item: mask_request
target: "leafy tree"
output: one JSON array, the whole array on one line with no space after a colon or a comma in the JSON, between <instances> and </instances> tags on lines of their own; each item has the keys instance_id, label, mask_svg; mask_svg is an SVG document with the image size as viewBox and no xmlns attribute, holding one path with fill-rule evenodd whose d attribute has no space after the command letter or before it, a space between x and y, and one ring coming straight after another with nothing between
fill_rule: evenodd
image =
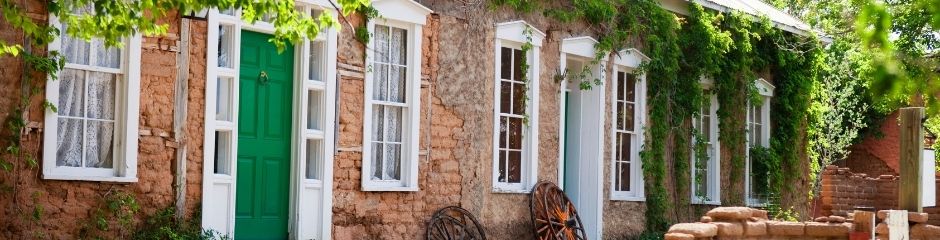
<instances>
[{"instance_id":1,"label":"leafy tree","mask_svg":"<svg viewBox=\"0 0 940 240\"><path fill-rule=\"evenodd\" d=\"M820 176L822 168L837 161L846 159L850 152L849 147L854 144L862 129L867 126L865 113L870 107L863 97L866 90L869 56L862 52L857 48L851 46L852 42L836 41L826 51L828 64L820 78L816 81L811 108L810 127L808 131L810 163L812 174L814 196L818 191Z\"/></svg>"},{"instance_id":2,"label":"leafy tree","mask_svg":"<svg viewBox=\"0 0 940 240\"><path fill-rule=\"evenodd\" d=\"M168 23L161 23L159 20L178 12L198 11L211 8L225 9L234 8L242 10L242 19L252 23L267 15L273 16L272 23L276 29L272 42L282 49L286 42L295 42L305 37L314 37L324 28L338 26L329 13L325 11L319 16L310 16L294 8L294 1L270 0L150 0L128 1L98 0L71 0L47 1L46 7L49 13L54 14L63 23L67 25L67 29L57 29L46 24L43 19L34 19L27 16L22 7L17 5L14 0L0 0L0 10L5 21L24 33L36 45L45 45L60 35L63 30L71 36L82 39L102 38L108 46L120 46L122 38L139 33L152 36L167 34ZM371 7L371 0L337 0L342 7L341 13L345 16L355 12L368 12ZM0 41L0 56L8 54L17 55L24 49L21 44Z\"/></svg>"}]
</instances>

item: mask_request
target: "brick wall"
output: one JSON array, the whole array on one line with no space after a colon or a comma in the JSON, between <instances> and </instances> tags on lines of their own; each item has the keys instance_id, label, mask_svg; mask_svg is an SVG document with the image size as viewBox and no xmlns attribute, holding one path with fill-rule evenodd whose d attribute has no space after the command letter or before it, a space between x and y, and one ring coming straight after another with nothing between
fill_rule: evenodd
<instances>
[{"instance_id":1,"label":"brick wall","mask_svg":"<svg viewBox=\"0 0 940 240\"><path fill-rule=\"evenodd\" d=\"M422 50L422 81L420 114L421 118L419 155L415 160L419 162L419 192L365 192L360 190L362 158L362 142L364 70L361 55L355 54L364 51L361 45L347 31L340 35L339 53L340 93L338 145L339 151L335 158L334 179L333 238L338 239L419 239L424 237L424 229L433 212L446 206L459 205L462 179L459 168L460 163L454 158L454 149L458 147L457 135L462 134L463 120L456 116L454 111L443 105L440 96L435 93L437 86L437 38L439 22L437 18L429 18L423 31L424 35Z\"/></svg>"},{"instance_id":2,"label":"brick wall","mask_svg":"<svg viewBox=\"0 0 940 240\"><path fill-rule=\"evenodd\" d=\"M23 159L12 159L7 155L2 156L6 160L16 162L17 166L12 172L0 171L0 188L9 190L0 190L0 231L0 239L25 239L29 238L72 239L77 238L83 225L91 224L92 212L103 204L103 198L108 192L123 191L135 197L143 212L134 219L134 227L142 221L143 217L173 205L175 193L172 184L176 149L181 143L175 143L173 129L173 99L177 68L176 58L179 27L179 18L169 17L162 22L169 24L168 36L162 38L144 37L141 55L140 130L138 161L138 183L122 183L43 180L41 174L42 166L29 167ZM191 44L188 118L185 124L188 138L198 140L184 142L188 147L186 208L192 212L199 204L201 196L202 144L202 127L204 95L205 71L206 23L195 22L192 28ZM6 119L12 111L13 105L21 91L22 63L19 57L0 56L0 97L0 117ZM46 96L40 94L31 99L32 105L27 114L29 123L38 127L29 130L24 140L23 152L36 157L41 163L42 135L44 115L40 104ZM47 18L44 1L29 0L23 5L32 18L43 21ZM0 39L9 43L23 43L23 34L0 21ZM112 229L106 236L117 237L129 233L132 229L119 229L117 224L112 224ZM42 209L39 219L32 219L34 209ZM37 80L45 78L44 74L35 74L29 77ZM34 49L33 53L43 53L45 49ZM2 135L9 135L4 128Z\"/></svg>"},{"instance_id":3,"label":"brick wall","mask_svg":"<svg viewBox=\"0 0 940 240\"><path fill-rule=\"evenodd\" d=\"M850 155L845 160L834 163L839 166L851 168L854 172L870 174L868 176L875 176L887 174L891 175L895 175L899 173L899 164L900 152L899 137L898 113L894 112L886 117L880 124L875 133L868 134L861 142L852 146Z\"/></svg>"},{"instance_id":4,"label":"brick wall","mask_svg":"<svg viewBox=\"0 0 940 240\"><path fill-rule=\"evenodd\" d=\"M830 164L823 172L819 206L820 215L825 216L831 215L846 216L853 211L856 206L868 206L873 207L877 210L883 210L896 209L898 204L898 187L899 177L894 175L884 175L873 177L863 173L854 173L848 168L839 168ZM940 207L928 207L923 210L930 215L928 223L940 226ZM940 190L940 179L937 179L937 189Z\"/></svg>"}]
</instances>

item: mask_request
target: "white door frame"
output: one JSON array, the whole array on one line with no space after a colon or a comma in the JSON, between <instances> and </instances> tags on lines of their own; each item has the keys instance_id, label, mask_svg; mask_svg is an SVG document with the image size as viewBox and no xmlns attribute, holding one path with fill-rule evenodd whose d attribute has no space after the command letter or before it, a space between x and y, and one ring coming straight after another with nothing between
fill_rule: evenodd
<instances>
[{"instance_id":1,"label":"white door frame","mask_svg":"<svg viewBox=\"0 0 940 240\"><path fill-rule=\"evenodd\" d=\"M601 239L603 230L603 185L605 136L606 102L606 84L597 85L592 82L592 90L572 89L570 93L576 93L581 99L582 118L580 122L582 126L590 126L591 131L582 131L580 137L580 146L579 160L594 160L586 166L580 166L581 184L577 187L579 194L579 209L586 224L586 232L591 239ZM575 37L562 40L560 55L560 68L563 72L567 67L568 58L589 64L596 57L595 46L598 42L590 37ZM564 146L568 137L565 133L567 121L560 121L559 159L559 182L563 181L565 158ZM603 57L591 70L594 76L606 83L606 64L608 57ZM559 92L560 116L566 117L565 108L566 101L564 98L569 81L564 78Z\"/></svg>"},{"instance_id":2,"label":"white door frame","mask_svg":"<svg viewBox=\"0 0 940 240\"><path fill-rule=\"evenodd\" d=\"M332 222L332 186L335 128L336 61L337 31L333 28L325 29L315 40L326 42L322 82L308 81L310 40L294 44L294 69L293 76L291 158L289 223L288 230L292 239L330 239ZM240 19L240 11L234 11L230 16L212 8L209 13L207 35L207 62L205 102L205 130L204 135L202 228L214 230L234 237L235 213L235 198L237 167L236 161L238 141L238 82L241 30L246 30L270 34L274 32L273 24L262 22L249 24ZM319 180L306 178L307 139L316 139L320 142L322 154ZM306 129L309 91L320 92L321 130ZM231 27L232 42L228 53L232 68L218 67L219 29L223 25ZM227 102L230 118L225 121L216 119L216 112L219 87L216 80L220 76L231 80ZM214 161L216 148L215 135L218 130L228 132L228 143L223 156L227 157L227 166L222 166L227 174L216 174ZM299 0L297 4L307 13L314 9L321 9L337 16L326 3ZM301 202L315 202L315 204L297 204Z\"/></svg>"}]
</instances>

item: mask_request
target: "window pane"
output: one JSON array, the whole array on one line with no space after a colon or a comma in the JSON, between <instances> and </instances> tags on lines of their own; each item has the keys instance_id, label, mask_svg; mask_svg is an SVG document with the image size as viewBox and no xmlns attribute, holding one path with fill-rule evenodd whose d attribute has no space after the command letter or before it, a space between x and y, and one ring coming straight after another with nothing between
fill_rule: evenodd
<instances>
[{"instance_id":1,"label":"window pane","mask_svg":"<svg viewBox=\"0 0 940 240\"><path fill-rule=\"evenodd\" d=\"M510 107L512 103L512 83L507 81L500 81L500 98L499 109L501 113L510 113L511 111Z\"/></svg>"},{"instance_id":2,"label":"window pane","mask_svg":"<svg viewBox=\"0 0 940 240\"><path fill-rule=\"evenodd\" d=\"M519 118L509 117L509 132L508 130L509 137L509 148L513 149L522 150L522 144L523 138L522 134L523 126L523 119Z\"/></svg>"},{"instance_id":3,"label":"window pane","mask_svg":"<svg viewBox=\"0 0 940 240\"><path fill-rule=\"evenodd\" d=\"M321 148L322 146L320 140L312 140L307 140L307 146L306 177L308 179L321 179L320 174L321 165L322 161L321 162L323 152Z\"/></svg>"},{"instance_id":4,"label":"window pane","mask_svg":"<svg viewBox=\"0 0 940 240\"><path fill-rule=\"evenodd\" d=\"M616 105L616 124L615 128L619 130L625 130L625 120L626 118L625 114L626 103L624 102L617 102Z\"/></svg>"},{"instance_id":5,"label":"window pane","mask_svg":"<svg viewBox=\"0 0 940 240\"><path fill-rule=\"evenodd\" d=\"M384 167L383 163L384 161L383 154L384 156L384 148L382 143L373 143L372 152L373 152L372 163L372 180L382 180L383 174L382 174Z\"/></svg>"},{"instance_id":6,"label":"window pane","mask_svg":"<svg viewBox=\"0 0 940 240\"><path fill-rule=\"evenodd\" d=\"M307 124L307 129L317 130L321 130L321 102L322 96L319 91L309 91L308 94Z\"/></svg>"},{"instance_id":7,"label":"window pane","mask_svg":"<svg viewBox=\"0 0 940 240\"><path fill-rule=\"evenodd\" d=\"M374 117L372 119L373 124L372 127L372 141L384 141L385 115L385 108L381 105L373 105L373 113Z\"/></svg>"},{"instance_id":8,"label":"window pane","mask_svg":"<svg viewBox=\"0 0 940 240\"><path fill-rule=\"evenodd\" d=\"M73 63L85 65L89 64L90 43L80 39L73 38L66 33L67 25L63 23L61 29L61 35L62 53L68 63Z\"/></svg>"},{"instance_id":9,"label":"window pane","mask_svg":"<svg viewBox=\"0 0 940 240\"><path fill-rule=\"evenodd\" d=\"M631 151L632 153L632 134L622 133L618 133L618 137L621 138L621 143L620 148L621 156L620 160L623 161L631 161L632 156Z\"/></svg>"},{"instance_id":10,"label":"window pane","mask_svg":"<svg viewBox=\"0 0 940 240\"><path fill-rule=\"evenodd\" d=\"M383 180L400 180L400 168L399 168L401 161L401 144L385 144L385 169L384 171Z\"/></svg>"},{"instance_id":11,"label":"window pane","mask_svg":"<svg viewBox=\"0 0 940 240\"><path fill-rule=\"evenodd\" d=\"M86 133L86 150L85 167L100 168L112 168L113 158L113 154L114 126L113 122L107 122L91 120L87 120L87 126L88 130Z\"/></svg>"},{"instance_id":12,"label":"window pane","mask_svg":"<svg viewBox=\"0 0 940 240\"><path fill-rule=\"evenodd\" d=\"M235 32L233 26L220 25L219 27L218 50L218 66L221 67L232 68L234 59L233 48L234 45L233 41Z\"/></svg>"},{"instance_id":13,"label":"window pane","mask_svg":"<svg viewBox=\"0 0 940 240\"><path fill-rule=\"evenodd\" d=\"M627 78L626 85L624 86L626 90L626 100L628 101L635 102L636 100L636 80L635 76L631 74L627 74Z\"/></svg>"},{"instance_id":14,"label":"window pane","mask_svg":"<svg viewBox=\"0 0 940 240\"><path fill-rule=\"evenodd\" d=\"M324 47L325 42L321 41L311 41L310 45L309 66L309 79L316 81L323 81L325 78L323 69L325 68L323 59L325 54Z\"/></svg>"},{"instance_id":15,"label":"window pane","mask_svg":"<svg viewBox=\"0 0 940 240\"><path fill-rule=\"evenodd\" d=\"M375 61L383 63L389 63L388 57L389 47L389 27L379 25L375 25L375 30L374 34L375 38L374 43Z\"/></svg>"},{"instance_id":16,"label":"window pane","mask_svg":"<svg viewBox=\"0 0 940 240\"><path fill-rule=\"evenodd\" d=\"M116 75L112 74L96 72L90 72L88 80L88 96L87 105L89 118L113 120L114 118L115 104Z\"/></svg>"},{"instance_id":17,"label":"window pane","mask_svg":"<svg viewBox=\"0 0 940 240\"><path fill-rule=\"evenodd\" d=\"M232 121L232 101L233 81L231 78L223 77L217 77L217 86L216 109L216 119L224 121Z\"/></svg>"},{"instance_id":18,"label":"window pane","mask_svg":"<svg viewBox=\"0 0 940 240\"><path fill-rule=\"evenodd\" d=\"M521 165L522 160L521 151L509 151L508 154L508 183L521 183L521 169L522 163Z\"/></svg>"},{"instance_id":19,"label":"window pane","mask_svg":"<svg viewBox=\"0 0 940 240\"><path fill-rule=\"evenodd\" d=\"M506 182L506 151L504 150L500 150L499 152L498 167L498 176L497 181L500 182Z\"/></svg>"},{"instance_id":20,"label":"window pane","mask_svg":"<svg viewBox=\"0 0 940 240\"><path fill-rule=\"evenodd\" d=\"M500 58L500 73L501 79L507 79L507 80L511 79L512 69L512 49L504 47L502 47L499 58Z\"/></svg>"},{"instance_id":21,"label":"window pane","mask_svg":"<svg viewBox=\"0 0 940 240\"><path fill-rule=\"evenodd\" d=\"M59 99L57 105L58 114L61 116L65 116L84 117L84 98L85 72L83 71L71 69L63 69L59 74Z\"/></svg>"},{"instance_id":22,"label":"window pane","mask_svg":"<svg viewBox=\"0 0 940 240\"><path fill-rule=\"evenodd\" d=\"M635 109L634 111L635 104L626 104L623 115L624 115L625 126L625 130L632 131L634 130L635 123L635 119L634 115L635 113Z\"/></svg>"},{"instance_id":23,"label":"window pane","mask_svg":"<svg viewBox=\"0 0 940 240\"><path fill-rule=\"evenodd\" d=\"M507 137L508 121L508 117L501 117L503 116L499 117L500 122L499 141L499 147L502 148L506 148L507 146Z\"/></svg>"},{"instance_id":24,"label":"window pane","mask_svg":"<svg viewBox=\"0 0 940 240\"><path fill-rule=\"evenodd\" d=\"M401 142L402 140L403 117L402 112L403 112L401 107L390 106L386 106L385 118L388 118L387 122L386 129L384 130L387 135L384 141L391 142Z\"/></svg>"},{"instance_id":25,"label":"window pane","mask_svg":"<svg viewBox=\"0 0 940 240\"><path fill-rule=\"evenodd\" d=\"M215 131L215 145L214 168L214 173L218 174L222 174L229 175L230 173L229 168L230 170L231 155L229 154L231 149L231 135L229 132Z\"/></svg>"},{"instance_id":26,"label":"window pane","mask_svg":"<svg viewBox=\"0 0 940 240\"><path fill-rule=\"evenodd\" d=\"M627 87L626 84L625 73L623 72L617 72L617 89L616 87L617 93L617 100L625 100L625 96L624 94Z\"/></svg>"},{"instance_id":27,"label":"window pane","mask_svg":"<svg viewBox=\"0 0 940 240\"><path fill-rule=\"evenodd\" d=\"M389 81L388 100L393 102L397 102L404 103L405 101L406 75L406 68L398 66L389 66L391 71L389 75Z\"/></svg>"},{"instance_id":28,"label":"window pane","mask_svg":"<svg viewBox=\"0 0 940 240\"><path fill-rule=\"evenodd\" d=\"M82 167L82 155L84 127L82 120L74 119L58 118L57 135L57 151L56 155L57 159L56 166Z\"/></svg>"},{"instance_id":29,"label":"window pane","mask_svg":"<svg viewBox=\"0 0 940 240\"><path fill-rule=\"evenodd\" d=\"M407 43L407 30L398 28L392 28L391 33L390 45L389 51L390 63L402 65L406 65Z\"/></svg>"},{"instance_id":30,"label":"window pane","mask_svg":"<svg viewBox=\"0 0 940 240\"><path fill-rule=\"evenodd\" d=\"M513 83L513 114L524 115L526 106L526 85L519 83Z\"/></svg>"},{"instance_id":31,"label":"window pane","mask_svg":"<svg viewBox=\"0 0 940 240\"><path fill-rule=\"evenodd\" d=\"M100 39L93 39L92 42L93 47L96 61L93 65L102 67L115 68L120 68L121 58L121 50L117 48L111 47L105 47L104 41Z\"/></svg>"},{"instance_id":32,"label":"window pane","mask_svg":"<svg viewBox=\"0 0 940 240\"><path fill-rule=\"evenodd\" d=\"M631 170L630 168L632 163L628 162L620 162L618 172L619 170L619 181L618 183L620 187L619 191L630 191L631 189Z\"/></svg>"},{"instance_id":33,"label":"window pane","mask_svg":"<svg viewBox=\"0 0 940 240\"><path fill-rule=\"evenodd\" d=\"M521 67L522 62L523 62L522 58L522 54L521 50L517 49L513 49L513 62L512 66L513 70L513 80L520 81L522 81L523 74Z\"/></svg>"},{"instance_id":34,"label":"window pane","mask_svg":"<svg viewBox=\"0 0 940 240\"><path fill-rule=\"evenodd\" d=\"M373 75L373 99L378 100L384 101L388 100L388 79L389 77L388 70L389 72L388 65L384 64L374 64Z\"/></svg>"},{"instance_id":35,"label":"window pane","mask_svg":"<svg viewBox=\"0 0 940 240\"><path fill-rule=\"evenodd\" d=\"M711 142L712 137L711 136L711 120L710 116L706 115L702 117L702 123L700 129L700 130L704 137L705 141L710 142Z\"/></svg>"}]
</instances>

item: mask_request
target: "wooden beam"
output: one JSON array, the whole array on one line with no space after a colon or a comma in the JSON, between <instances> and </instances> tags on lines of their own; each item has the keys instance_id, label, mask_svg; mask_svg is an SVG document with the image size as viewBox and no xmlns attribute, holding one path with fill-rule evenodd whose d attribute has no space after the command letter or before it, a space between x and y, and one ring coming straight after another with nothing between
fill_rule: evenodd
<instances>
[{"instance_id":1,"label":"wooden beam","mask_svg":"<svg viewBox=\"0 0 940 240\"><path fill-rule=\"evenodd\" d=\"M188 101L190 44L190 19L185 18L181 18L181 25L180 30L182 38L179 47L181 50L177 55L177 79L175 87L174 104L174 120L173 122L175 142L180 145L176 150L176 158L174 164L174 170L175 206L175 218L182 219L186 216L187 166L187 150L186 131L188 105Z\"/></svg>"},{"instance_id":2,"label":"wooden beam","mask_svg":"<svg viewBox=\"0 0 940 240\"><path fill-rule=\"evenodd\" d=\"M922 190L921 173L921 165L923 157L923 141L924 137L923 128L924 108L920 107L900 108L899 120L900 124L900 163L899 204L899 209L915 212L922 212L921 199Z\"/></svg>"}]
</instances>

